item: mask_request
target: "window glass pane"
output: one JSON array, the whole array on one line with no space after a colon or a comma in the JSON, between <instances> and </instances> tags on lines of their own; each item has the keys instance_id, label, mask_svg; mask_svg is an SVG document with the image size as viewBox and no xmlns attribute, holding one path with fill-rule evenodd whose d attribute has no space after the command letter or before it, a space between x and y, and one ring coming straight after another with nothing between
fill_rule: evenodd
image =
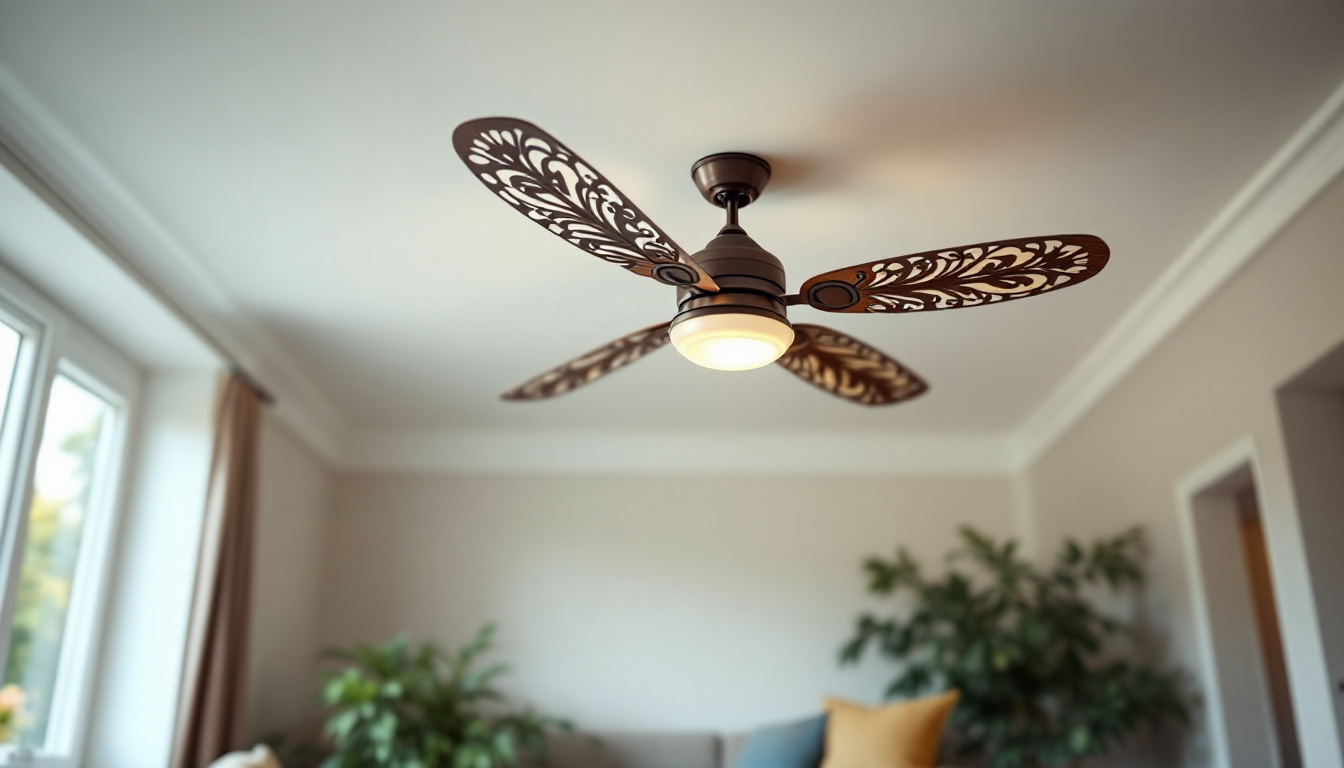
<instances>
[{"instance_id":1,"label":"window glass pane","mask_svg":"<svg viewBox=\"0 0 1344 768\"><path fill-rule=\"evenodd\" d=\"M9 397L21 339L21 333L0 321L0 416L5 413Z\"/></svg>"},{"instance_id":2,"label":"window glass pane","mask_svg":"<svg viewBox=\"0 0 1344 768\"><path fill-rule=\"evenodd\" d=\"M101 440L110 427L112 408L108 403L61 374L54 380L35 469L33 496L29 516L4 684L0 691L0 739L40 748L45 740L71 597L71 593Z\"/></svg>"}]
</instances>

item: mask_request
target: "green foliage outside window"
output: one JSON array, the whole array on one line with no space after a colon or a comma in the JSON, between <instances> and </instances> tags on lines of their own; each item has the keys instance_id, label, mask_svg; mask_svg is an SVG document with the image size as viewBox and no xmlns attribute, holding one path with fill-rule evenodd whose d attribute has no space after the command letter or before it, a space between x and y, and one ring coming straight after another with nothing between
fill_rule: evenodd
<instances>
[{"instance_id":1,"label":"green foliage outside window","mask_svg":"<svg viewBox=\"0 0 1344 768\"><path fill-rule=\"evenodd\" d=\"M13 742L39 748L45 736L69 606L74 573L78 559L85 509L97 447L102 433L103 420L101 412L86 427L65 435L56 448L70 460L69 477L73 494L64 498L47 498L40 487L34 489L24 547L4 681L6 685L0 692L0 742Z\"/></svg>"},{"instance_id":2,"label":"green foliage outside window","mask_svg":"<svg viewBox=\"0 0 1344 768\"><path fill-rule=\"evenodd\" d=\"M545 757L545 731L571 728L567 722L526 711L514 714L504 710L505 697L491 684L509 669L503 663L480 667L478 663L493 643L495 628L487 625L466 647L449 654L429 641L413 649L404 636L380 646L360 645L349 651L330 651L328 656L350 662L351 666L328 676L323 697L332 711L325 727L335 751L323 764L323 768L494 768L523 765L527 759Z\"/></svg>"},{"instance_id":3,"label":"green foliage outside window","mask_svg":"<svg viewBox=\"0 0 1344 768\"><path fill-rule=\"evenodd\" d=\"M887 696L915 696L930 690L959 689L962 697L949 726L963 756L986 755L991 768L1030 768L1077 765L1083 758L1105 754L1129 738L1140 726L1188 721L1188 704L1179 672L1158 670L1114 655L1119 640L1132 631L1123 623L1099 613L1084 595L1087 589L1105 587L1116 592L1141 585L1144 536L1137 528L1086 547L1068 540L1048 569L1019 558L1014 541L1001 544L969 528L963 528L963 545L948 556L949 571L940 578L928 578L920 564L902 547L893 559L872 558L864 563L869 591L879 596L910 595L914 604L900 616L862 615L841 654L842 663L855 663L870 649L901 664L902 670L887 688ZM984 577L979 580L956 568L969 562Z\"/></svg>"}]
</instances>

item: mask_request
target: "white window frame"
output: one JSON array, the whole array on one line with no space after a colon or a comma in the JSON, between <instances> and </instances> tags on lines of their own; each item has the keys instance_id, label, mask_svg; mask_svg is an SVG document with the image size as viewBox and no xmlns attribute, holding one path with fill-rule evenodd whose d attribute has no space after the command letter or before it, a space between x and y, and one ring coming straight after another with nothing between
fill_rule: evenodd
<instances>
[{"instance_id":1,"label":"white window frame","mask_svg":"<svg viewBox=\"0 0 1344 768\"><path fill-rule=\"evenodd\" d=\"M108 430L100 437L85 523L76 564L44 748L33 751L8 747L0 749L0 763L45 768L74 768L81 763L85 749L101 635L103 631L114 547L123 511L132 429L139 407L143 373L127 357L5 267L0 267L0 318L23 334L0 438L0 665L6 664L38 452L53 381L61 374L105 400L113 408Z\"/></svg>"}]
</instances>

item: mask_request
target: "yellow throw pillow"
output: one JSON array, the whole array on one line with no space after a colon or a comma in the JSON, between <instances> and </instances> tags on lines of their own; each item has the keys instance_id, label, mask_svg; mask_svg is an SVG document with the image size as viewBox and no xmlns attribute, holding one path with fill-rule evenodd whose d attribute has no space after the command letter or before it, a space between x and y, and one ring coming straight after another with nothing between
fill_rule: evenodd
<instances>
[{"instance_id":1,"label":"yellow throw pillow","mask_svg":"<svg viewBox=\"0 0 1344 768\"><path fill-rule=\"evenodd\" d=\"M932 768L936 766L944 723L958 701L959 691L953 690L936 696L871 707L839 699L827 699L823 706L829 714L827 722L824 759L820 768Z\"/></svg>"}]
</instances>

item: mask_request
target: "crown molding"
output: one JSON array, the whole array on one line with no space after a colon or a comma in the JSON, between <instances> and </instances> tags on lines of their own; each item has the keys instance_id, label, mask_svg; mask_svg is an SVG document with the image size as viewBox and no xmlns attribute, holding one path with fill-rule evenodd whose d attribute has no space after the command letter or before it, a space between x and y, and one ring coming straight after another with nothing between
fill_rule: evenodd
<instances>
[{"instance_id":1,"label":"crown molding","mask_svg":"<svg viewBox=\"0 0 1344 768\"><path fill-rule=\"evenodd\" d=\"M73 221L108 257L180 308L194 325L209 329L209 335L234 359L275 395L277 415L313 450L328 461L335 461L347 427L337 408L273 337L238 308L187 247L154 217L142 203L8 69L0 65L0 139L26 166L67 218L76 217L82 221Z\"/></svg>"},{"instance_id":2,"label":"crown molding","mask_svg":"<svg viewBox=\"0 0 1344 768\"><path fill-rule=\"evenodd\" d=\"M1013 439L1015 465L1024 470L1030 466L1223 285L1344 170L1344 84L1340 85L1316 112L1220 212L1157 280L1068 374L1016 431Z\"/></svg>"},{"instance_id":3,"label":"crown molding","mask_svg":"<svg viewBox=\"0 0 1344 768\"><path fill-rule=\"evenodd\" d=\"M1000 435L931 433L902 435L811 432L644 433L585 431L512 431L484 430L455 432L374 431L353 433L338 461L337 468L351 471L564 474L740 474L975 475L1006 476L1014 471L1008 438Z\"/></svg>"}]
</instances>

